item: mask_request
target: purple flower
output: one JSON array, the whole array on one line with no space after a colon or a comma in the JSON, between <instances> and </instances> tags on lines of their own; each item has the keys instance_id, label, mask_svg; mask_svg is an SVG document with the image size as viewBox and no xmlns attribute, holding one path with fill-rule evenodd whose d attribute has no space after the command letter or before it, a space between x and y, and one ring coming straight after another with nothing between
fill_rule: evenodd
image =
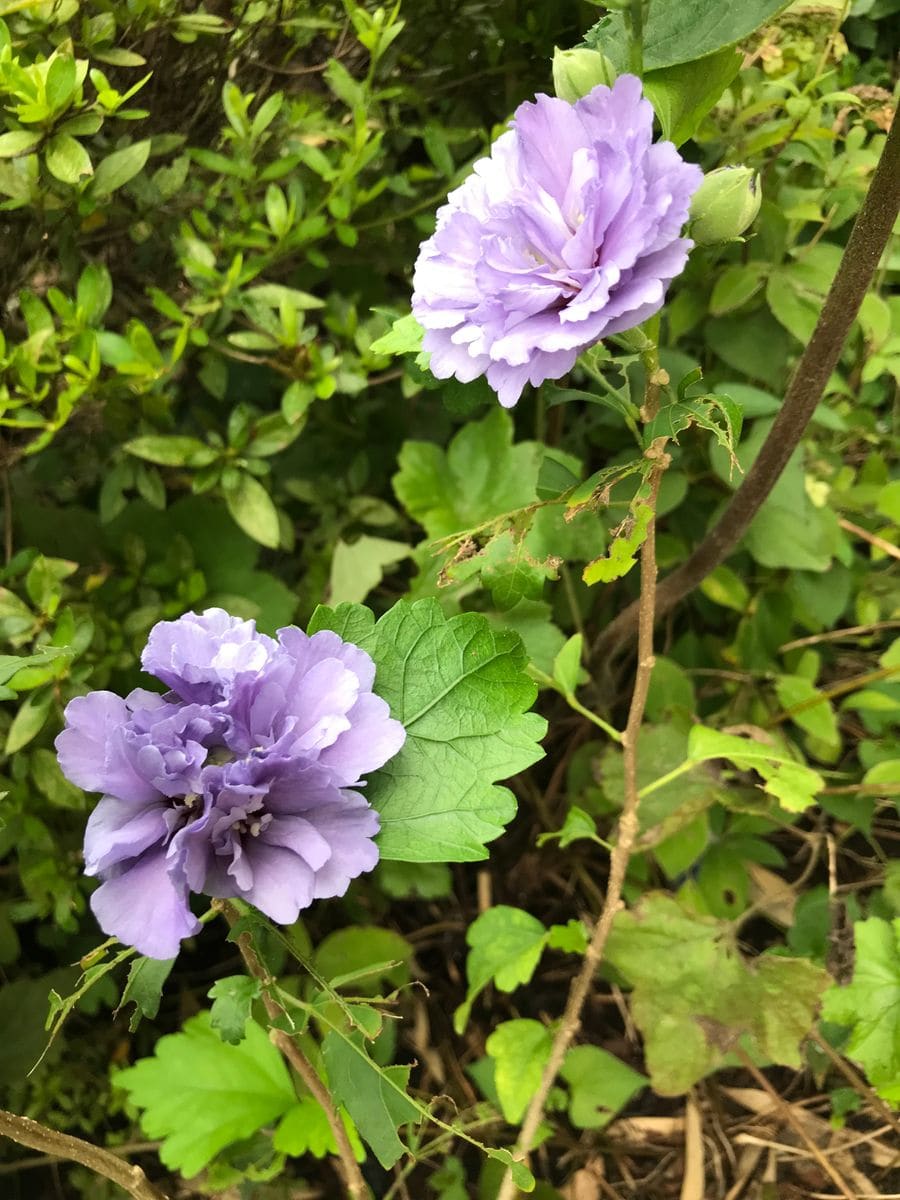
<instances>
[{"instance_id":1,"label":"purple flower","mask_svg":"<svg viewBox=\"0 0 900 1200\"><path fill-rule=\"evenodd\" d=\"M141 662L172 689L166 696L138 689L125 698L101 690L72 700L66 710L67 726L55 741L62 771L75 785L104 794L88 821L84 846L86 872L103 880L90 902L103 930L153 958L173 958L182 939L200 928L188 904L191 892L246 899L279 923L289 923L315 899L344 894L351 880L377 863L378 816L355 787L402 748L406 733L372 689L376 667L367 653L327 631L309 637L296 628L281 629L277 640L258 634L254 625L214 609L153 627Z\"/></svg>"},{"instance_id":2,"label":"purple flower","mask_svg":"<svg viewBox=\"0 0 900 1200\"><path fill-rule=\"evenodd\" d=\"M421 247L414 278L413 313L425 330L424 344L434 376L468 382L484 373L505 408L516 404L527 381L535 385L569 372L580 353L604 337L636 326L661 309L668 283L683 270L692 242L680 236L692 195L702 181L701 169L684 161L670 142L652 144L653 111L636 76L622 75L611 89L600 85L574 104L542 95L518 108L513 124L438 213L436 233Z\"/></svg>"}]
</instances>

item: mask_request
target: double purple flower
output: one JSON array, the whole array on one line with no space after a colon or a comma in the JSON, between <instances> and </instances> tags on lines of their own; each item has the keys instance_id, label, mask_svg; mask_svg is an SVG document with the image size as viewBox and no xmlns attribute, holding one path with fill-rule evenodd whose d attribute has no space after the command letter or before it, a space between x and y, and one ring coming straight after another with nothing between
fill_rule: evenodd
<instances>
[{"instance_id":1,"label":"double purple flower","mask_svg":"<svg viewBox=\"0 0 900 1200\"><path fill-rule=\"evenodd\" d=\"M86 872L104 880L90 901L102 929L153 958L174 958L182 939L200 929L188 903L190 893L244 898L279 923L291 923L314 899L342 895L352 879L376 866L378 815L354 788L401 749L406 733L372 689L376 667L367 653L327 631L309 637L297 628L280 629L277 640L256 632L255 625L214 609L155 625L142 656L142 667L172 689L165 695L137 689L124 698L103 690L72 700L65 711L67 726L55 741L61 768L71 783L104 794L88 821L84 845Z\"/></svg>"},{"instance_id":2,"label":"double purple flower","mask_svg":"<svg viewBox=\"0 0 900 1200\"><path fill-rule=\"evenodd\" d=\"M636 326L661 309L669 282L684 269L692 241L679 235L688 217L691 196L703 179L700 168L685 162L671 142L652 143L653 110L634 75L622 75L611 89L600 85L574 104L542 95L518 108L513 124L438 213L436 233L422 245L414 277L413 314L425 330L424 345L433 375L468 382L484 374L504 407L515 405L527 381L535 385L569 372L581 352L607 336Z\"/></svg>"}]
</instances>

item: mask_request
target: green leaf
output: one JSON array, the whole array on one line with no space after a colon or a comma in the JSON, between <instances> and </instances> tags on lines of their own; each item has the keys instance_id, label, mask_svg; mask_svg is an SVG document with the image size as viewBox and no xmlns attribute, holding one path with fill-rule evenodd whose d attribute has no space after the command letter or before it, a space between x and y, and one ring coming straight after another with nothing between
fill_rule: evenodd
<instances>
[{"instance_id":1,"label":"green leaf","mask_svg":"<svg viewBox=\"0 0 900 1200\"><path fill-rule=\"evenodd\" d=\"M697 725L691 729L688 745L688 758L696 763L718 758L728 759L741 770L753 770L763 777L765 790L777 799L783 808L791 812L800 812L816 802L816 798L825 785L821 776L811 768L794 760L780 747L750 740L744 737L724 733Z\"/></svg>"},{"instance_id":2,"label":"green leaf","mask_svg":"<svg viewBox=\"0 0 900 1200\"><path fill-rule=\"evenodd\" d=\"M798 675L779 675L775 682L775 691L782 708L787 711L798 708L797 712L790 712L790 719L811 735L834 747L840 747L840 737L836 715L831 701L806 678Z\"/></svg>"},{"instance_id":3,"label":"green leaf","mask_svg":"<svg viewBox=\"0 0 900 1200\"><path fill-rule=\"evenodd\" d=\"M424 331L411 313L396 319L388 332L371 343L370 350L372 354L397 355L411 353L417 353L421 350Z\"/></svg>"},{"instance_id":4,"label":"green leaf","mask_svg":"<svg viewBox=\"0 0 900 1200\"><path fill-rule=\"evenodd\" d=\"M180 1033L165 1036L156 1043L154 1055L115 1075L116 1085L127 1092L132 1103L142 1110L141 1125L148 1137L164 1139L159 1154L164 1164L191 1178L207 1165L224 1147L248 1137L296 1105L295 1091L281 1056L258 1025L249 1022L244 1040L238 1047L224 1043L211 1027L209 1012L189 1019Z\"/></svg>"},{"instance_id":5,"label":"green leaf","mask_svg":"<svg viewBox=\"0 0 900 1200\"><path fill-rule=\"evenodd\" d=\"M376 995L383 980L392 988L401 987L410 980L410 962L414 951L408 941L395 931L374 926L350 926L329 934L317 947L313 960L316 969L332 987L344 986L351 982L354 994Z\"/></svg>"},{"instance_id":6,"label":"green leaf","mask_svg":"<svg viewBox=\"0 0 900 1200\"><path fill-rule=\"evenodd\" d=\"M743 0L741 4L725 3L720 0L653 0L646 18L643 34L643 67L650 70L702 59L726 47L735 45L786 8L790 0ZM586 43L605 52L620 71L628 69L628 38L623 18L617 13L610 21L601 21L586 36ZM697 71L706 69L704 64Z\"/></svg>"},{"instance_id":7,"label":"green leaf","mask_svg":"<svg viewBox=\"0 0 900 1200\"><path fill-rule=\"evenodd\" d=\"M630 1010L644 1038L646 1060L654 1090L664 1095L681 1094L709 1072L738 1061L731 1051L737 1044L758 1061L800 1067L800 1044L813 1027L820 996L830 977L808 960L763 955L747 963L738 952L734 925L688 912L672 896L649 892L635 910L617 915L607 947L606 958L634 986Z\"/></svg>"},{"instance_id":8,"label":"green leaf","mask_svg":"<svg viewBox=\"0 0 900 1200\"><path fill-rule=\"evenodd\" d=\"M0 159L13 158L27 153L39 144L43 135L42 131L14 130L0 135Z\"/></svg>"},{"instance_id":9,"label":"green leaf","mask_svg":"<svg viewBox=\"0 0 900 1200\"><path fill-rule=\"evenodd\" d=\"M828 1020L852 1029L845 1052L863 1067L871 1083L882 1097L894 1103L900 1102L900 918L890 923L878 917L871 917L854 923L855 963L851 984L844 986L833 984L825 994L822 1015Z\"/></svg>"},{"instance_id":10,"label":"green leaf","mask_svg":"<svg viewBox=\"0 0 900 1200\"><path fill-rule=\"evenodd\" d=\"M222 978L215 983L207 994L213 1003L209 1016L210 1027L216 1031L224 1042L235 1045L239 1044L244 1038L247 1024L250 1018L253 1001L259 997L261 991L259 981L249 976L240 975Z\"/></svg>"},{"instance_id":11,"label":"green leaf","mask_svg":"<svg viewBox=\"0 0 900 1200\"><path fill-rule=\"evenodd\" d=\"M564 694L574 694L578 686L582 672L581 667L581 658L583 646L583 634L576 634L569 638L554 660L553 677Z\"/></svg>"},{"instance_id":12,"label":"green leaf","mask_svg":"<svg viewBox=\"0 0 900 1200\"><path fill-rule=\"evenodd\" d=\"M740 68L744 56L732 48L724 48L706 58L700 70L694 63L687 62L646 73L643 79L643 91L653 105L661 125L663 136L678 146L693 136L704 116L712 109Z\"/></svg>"},{"instance_id":13,"label":"green leaf","mask_svg":"<svg viewBox=\"0 0 900 1200\"><path fill-rule=\"evenodd\" d=\"M381 1068L369 1059L360 1036L343 1036L335 1031L329 1031L323 1039L322 1050L332 1095L347 1109L362 1137L371 1147L381 1165L388 1170L407 1150L396 1133L398 1126L422 1120L419 1111L400 1090L408 1086L409 1068L396 1066Z\"/></svg>"},{"instance_id":14,"label":"green leaf","mask_svg":"<svg viewBox=\"0 0 900 1200\"><path fill-rule=\"evenodd\" d=\"M423 526L429 538L440 538L469 529L501 514L526 506L534 501L542 454L541 446L534 442L513 443L513 424L508 412L498 407L480 421L467 423L452 440L446 452L433 442L405 441L399 456L400 470L392 480L395 493L407 512Z\"/></svg>"},{"instance_id":15,"label":"green leaf","mask_svg":"<svg viewBox=\"0 0 900 1200\"><path fill-rule=\"evenodd\" d=\"M474 998L493 980L501 991L510 992L531 979L546 945L548 933L541 921L520 909L498 904L488 909L476 919L468 929L466 939L470 949L466 966L468 984L466 1000L456 1011L453 1024L459 1034L465 1028Z\"/></svg>"},{"instance_id":16,"label":"green leaf","mask_svg":"<svg viewBox=\"0 0 900 1200\"><path fill-rule=\"evenodd\" d=\"M511 1123L519 1123L539 1084L552 1047L552 1036L550 1030L538 1021L530 1019L517 1019L501 1023L487 1039L486 1050L495 1063L495 1084L504 1116Z\"/></svg>"},{"instance_id":17,"label":"green leaf","mask_svg":"<svg viewBox=\"0 0 900 1200\"><path fill-rule=\"evenodd\" d=\"M143 1017L150 1019L155 1018L159 1009L163 987L170 973L175 960L161 960L139 957L130 964L128 978L116 1013L130 1003L134 1005L129 1021L129 1029L132 1033L136 1031Z\"/></svg>"},{"instance_id":18,"label":"green leaf","mask_svg":"<svg viewBox=\"0 0 900 1200\"><path fill-rule=\"evenodd\" d=\"M87 151L79 141L67 134L60 133L55 135L48 141L45 151L45 161L47 168L54 177L62 182L75 185L84 177L93 174L93 167Z\"/></svg>"},{"instance_id":19,"label":"green leaf","mask_svg":"<svg viewBox=\"0 0 900 1200\"><path fill-rule=\"evenodd\" d=\"M142 170L148 159L151 147L151 139L146 139L131 144L106 156L96 167L91 191L95 199L105 198L131 180Z\"/></svg>"},{"instance_id":20,"label":"green leaf","mask_svg":"<svg viewBox=\"0 0 900 1200\"><path fill-rule=\"evenodd\" d=\"M381 582L385 569L396 564L411 554L411 547L404 543L387 539L364 535L350 544L339 538L335 545L329 583L329 597L332 604L361 602Z\"/></svg>"},{"instance_id":21,"label":"green leaf","mask_svg":"<svg viewBox=\"0 0 900 1200\"><path fill-rule=\"evenodd\" d=\"M638 551L646 539L650 524L654 514L651 506L646 503L638 502L633 505L629 518L615 534L606 554L592 561L584 567L582 575L583 581L590 586L600 582L610 582L628 573L636 564Z\"/></svg>"},{"instance_id":22,"label":"green leaf","mask_svg":"<svg viewBox=\"0 0 900 1200\"><path fill-rule=\"evenodd\" d=\"M470 612L447 619L436 600L412 602L400 601L371 628L366 610L350 605L316 610L309 630L328 628L366 648L377 665L376 689L406 729L407 739L400 753L368 779L367 796L382 818L378 841L382 858L424 862L475 861L487 857L485 844L498 836L516 811L513 793L493 785L537 761L544 754L538 743L547 726L542 718L526 711L535 699L537 688L525 673L526 656L519 636L509 631L495 631L484 616Z\"/></svg>"},{"instance_id":23,"label":"green leaf","mask_svg":"<svg viewBox=\"0 0 900 1200\"><path fill-rule=\"evenodd\" d=\"M569 1115L572 1124L578 1128L604 1128L612 1119L648 1082L647 1078L602 1048L591 1045L582 1045L569 1049L559 1074L570 1088Z\"/></svg>"},{"instance_id":24,"label":"green leaf","mask_svg":"<svg viewBox=\"0 0 900 1200\"><path fill-rule=\"evenodd\" d=\"M53 699L53 689L47 688L32 692L20 706L9 728L4 748L4 754L11 755L25 747L42 729L49 714Z\"/></svg>"},{"instance_id":25,"label":"green leaf","mask_svg":"<svg viewBox=\"0 0 900 1200\"><path fill-rule=\"evenodd\" d=\"M309 1153L318 1159L337 1152L337 1145L325 1112L312 1096L304 1096L284 1114L273 1136L272 1143L275 1150L293 1157Z\"/></svg>"},{"instance_id":26,"label":"green leaf","mask_svg":"<svg viewBox=\"0 0 900 1200\"><path fill-rule=\"evenodd\" d=\"M211 464L217 456L215 451L197 438L182 435L160 436L151 435L132 439L124 444L124 449L134 456L159 465L201 467Z\"/></svg>"},{"instance_id":27,"label":"green leaf","mask_svg":"<svg viewBox=\"0 0 900 1200\"><path fill-rule=\"evenodd\" d=\"M263 545L274 549L278 547L280 540L280 524L277 510L268 492L258 480L246 472L239 472L233 485L223 487L227 507L237 525L251 538Z\"/></svg>"},{"instance_id":28,"label":"green leaf","mask_svg":"<svg viewBox=\"0 0 900 1200\"><path fill-rule=\"evenodd\" d=\"M588 933L582 921L573 918L564 924L554 924L548 929L547 947L569 953L585 954L588 944Z\"/></svg>"}]
</instances>

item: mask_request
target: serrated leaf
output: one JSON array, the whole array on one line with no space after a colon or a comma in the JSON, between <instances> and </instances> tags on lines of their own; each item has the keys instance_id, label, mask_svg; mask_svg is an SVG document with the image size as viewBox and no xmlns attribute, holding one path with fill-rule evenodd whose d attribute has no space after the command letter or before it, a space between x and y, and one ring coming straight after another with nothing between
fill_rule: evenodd
<instances>
[{"instance_id":1,"label":"serrated leaf","mask_svg":"<svg viewBox=\"0 0 900 1200\"><path fill-rule=\"evenodd\" d=\"M322 1051L332 1094L348 1111L361 1136L370 1146L383 1167L388 1170L407 1151L397 1134L398 1126L422 1120L420 1112L403 1093L408 1084L409 1068L397 1066L382 1068L369 1059L360 1036L343 1036L332 1029L323 1038Z\"/></svg>"},{"instance_id":2,"label":"serrated leaf","mask_svg":"<svg viewBox=\"0 0 900 1200\"><path fill-rule=\"evenodd\" d=\"M492 979L500 990L510 992L531 979L547 941L547 931L542 922L521 909L498 904L488 909L476 919L468 929L466 939L470 949L466 966L468 984L466 1000L457 1010L454 1019L455 1030L461 1033L467 1022L472 1003L479 993Z\"/></svg>"},{"instance_id":3,"label":"serrated leaf","mask_svg":"<svg viewBox=\"0 0 900 1200\"><path fill-rule=\"evenodd\" d=\"M691 730L688 743L688 758L697 763L718 758L727 759L740 769L754 770L762 776L766 791L775 797L787 811L800 812L814 803L825 785L821 776L811 768L794 760L780 747L695 725Z\"/></svg>"},{"instance_id":4,"label":"serrated leaf","mask_svg":"<svg viewBox=\"0 0 900 1200\"><path fill-rule=\"evenodd\" d=\"M644 1037L646 1060L654 1090L664 1095L681 1094L709 1072L738 1061L731 1052L737 1043L758 1060L796 1067L801 1063L800 1044L814 1025L819 999L830 977L808 960L765 955L748 962L738 953L734 925L688 912L672 897L657 892L645 895L635 910L617 915L607 947L606 958L633 986L631 1012Z\"/></svg>"},{"instance_id":5,"label":"serrated leaf","mask_svg":"<svg viewBox=\"0 0 900 1200\"><path fill-rule=\"evenodd\" d=\"M544 754L538 743L547 728L543 719L528 711L538 689L525 673L526 656L519 636L509 631L495 631L485 617L470 612L447 619L436 600L400 601L371 628L365 609L355 611L353 606L317 610L309 629L332 628L345 638L348 627L356 630L353 639L371 654L378 668L375 688L407 730L407 741L399 754L368 780L367 797L382 819L378 841L382 858L420 862L476 861L487 856L485 845L499 835L516 810L512 792L494 785L537 761Z\"/></svg>"},{"instance_id":6,"label":"serrated leaf","mask_svg":"<svg viewBox=\"0 0 900 1200\"><path fill-rule=\"evenodd\" d=\"M116 1013L130 1003L135 1005L129 1019L129 1031L136 1032L142 1018L154 1019L158 1013L163 987L170 973L175 960L162 960L140 957L131 962L127 981Z\"/></svg>"},{"instance_id":7,"label":"serrated leaf","mask_svg":"<svg viewBox=\"0 0 900 1200\"><path fill-rule=\"evenodd\" d=\"M501 1023L487 1039L486 1050L495 1063L495 1084L504 1116L510 1123L519 1123L530 1100L537 1088L552 1048L552 1035L546 1026L533 1019L516 1019Z\"/></svg>"},{"instance_id":8,"label":"serrated leaf","mask_svg":"<svg viewBox=\"0 0 900 1200\"><path fill-rule=\"evenodd\" d=\"M882 1097L894 1103L900 1101L900 918L890 923L878 917L871 917L854 923L855 960L852 980L847 986L833 984L824 997L823 1016L828 1020L852 1029L845 1051L864 1068L869 1080Z\"/></svg>"},{"instance_id":9,"label":"serrated leaf","mask_svg":"<svg viewBox=\"0 0 900 1200\"><path fill-rule=\"evenodd\" d=\"M390 330L372 343L369 350L374 354L395 355L410 353L418 353L421 349L424 330L411 313L398 318L394 321Z\"/></svg>"},{"instance_id":10,"label":"serrated leaf","mask_svg":"<svg viewBox=\"0 0 900 1200\"><path fill-rule=\"evenodd\" d=\"M210 1027L216 1031L224 1042L235 1045L239 1044L244 1038L247 1024L250 1018L253 1001L259 996L261 991L259 981L249 976L240 975L222 978L214 984L207 994L213 1002L209 1017Z\"/></svg>"},{"instance_id":11,"label":"serrated leaf","mask_svg":"<svg viewBox=\"0 0 900 1200\"><path fill-rule=\"evenodd\" d=\"M272 1138L272 1144L276 1151L295 1157L308 1153L319 1159L337 1152L336 1142L325 1112L312 1096L304 1096L284 1114Z\"/></svg>"},{"instance_id":12,"label":"serrated leaf","mask_svg":"<svg viewBox=\"0 0 900 1200\"><path fill-rule=\"evenodd\" d=\"M261 1028L250 1021L244 1041L237 1047L223 1043L211 1026L208 1012L188 1019L180 1033L165 1036L156 1043L154 1055L115 1075L116 1085L126 1090L132 1103L141 1110L141 1125L148 1137L164 1139L159 1154L164 1164L190 1178L199 1173L224 1147L248 1137L296 1105L296 1095L284 1062Z\"/></svg>"}]
</instances>

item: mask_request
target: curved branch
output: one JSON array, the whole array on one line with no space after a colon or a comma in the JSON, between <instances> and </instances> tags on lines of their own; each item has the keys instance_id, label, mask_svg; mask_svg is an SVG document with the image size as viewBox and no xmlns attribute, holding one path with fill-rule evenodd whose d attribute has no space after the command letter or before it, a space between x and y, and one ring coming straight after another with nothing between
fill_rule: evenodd
<instances>
[{"instance_id":1,"label":"curved branch","mask_svg":"<svg viewBox=\"0 0 900 1200\"><path fill-rule=\"evenodd\" d=\"M50 1129L29 1118L0 1110L0 1134L20 1144L47 1154L79 1163L99 1175L112 1181L122 1188L135 1200L167 1200L166 1195L150 1183L139 1166L131 1164L107 1150L76 1137Z\"/></svg>"},{"instance_id":2,"label":"curved branch","mask_svg":"<svg viewBox=\"0 0 900 1200\"><path fill-rule=\"evenodd\" d=\"M732 553L793 454L837 364L843 345L870 285L900 209L900 121L896 113L862 208L858 215L815 328L795 370L781 408L769 434L749 472L713 528L685 562L658 585L657 616L663 615L694 589L700 582ZM637 632L639 603L635 600L602 631L593 648L592 655L604 659Z\"/></svg>"}]
</instances>

